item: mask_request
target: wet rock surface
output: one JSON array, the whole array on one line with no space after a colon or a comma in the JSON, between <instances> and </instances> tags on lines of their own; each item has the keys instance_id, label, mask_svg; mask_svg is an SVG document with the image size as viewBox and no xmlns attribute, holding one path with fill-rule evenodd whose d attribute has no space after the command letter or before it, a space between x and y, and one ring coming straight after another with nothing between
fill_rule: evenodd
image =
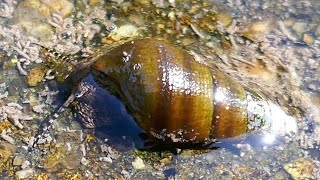
<instances>
[{"instance_id":1,"label":"wet rock surface","mask_svg":"<svg viewBox=\"0 0 320 180\"><path fill-rule=\"evenodd\" d=\"M306 158L301 158L293 161L284 165L284 169L290 174L292 178L296 180L305 179L310 179L312 178L312 174L315 168L315 166L313 162Z\"/></svg>"},{"instance_id":2,"label":"wet rock surface","mask_svg":"<svg viewBox=\"0 0 320 180\"><path fill-rule=\"evenodd\" d=\"M15 23L20 29L20 30L26 34L34 37L38 39L43 42L49 41L52 34L53 30L48 21L53 13L55 13L63 17L65 17L71 14L74 8L73 4L66 0L55 0L51 1L45 0L46 1L34 0L24 0L19 3L13 15Z\"/></svg>"},{"instance_id":3,"label":"wet rock surface","mask_svg":"<svg viewBox=\"0 0 320 180\"><path fill-rule=\"evenodd\" d=\"M44 78L46 73L45 71L45 67L41 66L36 66L38 67L32 68L29 72L29 73L27 77L27 81L29 86L37 86Z\"/></svg>"},{"instance_id":4,"label":"wet rock surface","mask_svg":"<svg viewBox=\"0 0 320 180\"><path fill-rule=\"evenodd\" d=\"M76 169L80 166L80 162L82 157L82 154L80 148L80 133L78 132L69 133L67 132L62 132L62 133L58 135L58 137L57 141L47 154L43 157L41 161L41 165L46 171L59 173L63 170L71 170Z\"/></svg>"}]
</instances>

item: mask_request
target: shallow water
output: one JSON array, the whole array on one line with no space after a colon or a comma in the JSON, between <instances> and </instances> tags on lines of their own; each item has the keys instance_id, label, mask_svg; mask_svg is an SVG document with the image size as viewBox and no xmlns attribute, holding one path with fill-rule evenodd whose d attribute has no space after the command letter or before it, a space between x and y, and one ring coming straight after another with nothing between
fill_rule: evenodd
<instances>
[{"instance_id":1,"label":"shallow water","mask_svg":"<svg viewBox=\"0 0 320 180\"><path fill-rule=\"evenodd\" d=\"M182 3L177 0L172 3L160 1L136 1L130 2L114 1L88 5L94 1L76 1L62 5L32 0L18 2L0 1L2 9L0 24L0 54L1 58L0 93L0 127L1 133L0 151L2 158L0 162L0 177L7 179L14 177L81 179L201 179L250 179L254 178L271 179L320 178L320 154L319 150L320 114L318 107L320 94L319 28L320 2L315 0L298 2L257 0L243 1L186 1ZM213 150L193 150L169 149L172 151L143 151L135 149L142 146L139 129L131 129L136 126L129 116L130 127L122 128L120 124L110 124L112 133L82 128L76 120L74 109L68 108L60 115L49 135L43 138L45 142L32 149L28 149L40 123L62 104L68 93L55 93L59 88L56 79L63 75L57 73L69 73L60 57L53 60L59 64L55 79L51 80L51 73L45 74L41 77L37 86L31 87L26 83L32 68L41 64L49 64L48 55L43 55L38 44L46 46L79 61L89 59L95 55L97 49L107 49L135 37L162 37L195 54L196 59L217 67L233 78L244 84L246 88L259 91L297 119L299 132L292 136L276 137L261 131L216 143ZM122 105L118 104L106 113L122 114L125 110ZM42 10L34 14L28 13L33 7L27 1L41 4ZM40 21L31 17L40 15L44 17ZM97 107L102 106L101 99L94 103ZM50 64L43 71L54 69ZM121 129L124 133L118 134L114 129ZM56 16L48 8L56 9ZM23 12L28 12L21 16L15 15ZM77 22L82 22L83 26L77 26ZM33 25L30 31L28 23ZM117 25L117 29L112 29L113 25ZM304 173L296 175L302 169ZM74 11L67 9L74 6Z\"/></svg>"}]
</instances>

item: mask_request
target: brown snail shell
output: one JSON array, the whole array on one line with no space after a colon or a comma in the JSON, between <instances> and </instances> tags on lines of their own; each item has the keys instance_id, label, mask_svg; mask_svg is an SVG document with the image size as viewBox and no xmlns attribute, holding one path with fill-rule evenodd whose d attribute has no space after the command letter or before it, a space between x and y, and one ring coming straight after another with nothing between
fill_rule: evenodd
<instances>
[{"instance_id":1,"label":"brown snail shell","mask_svg":"<svg viewBox=\"0 0 320 180\"><path fill-rule=\"evenodd\" d=\"M269 126L273 120L269 120L268 112L273 110L268 103L261 97L247 91L243 86L216 69L209 68L206 66L195 61L191 55L186 51L180 49L163 41L150 38L146 38L128 42L115 48L98 58L92 65L94 78L122 101L125 105L128 112L132 115L139 126L145 131L148 136L171 143L183 143L187 142L198 143L202 143L217 138L225 138L234 137L265 126Z\"/></svg>"}]
</instances>

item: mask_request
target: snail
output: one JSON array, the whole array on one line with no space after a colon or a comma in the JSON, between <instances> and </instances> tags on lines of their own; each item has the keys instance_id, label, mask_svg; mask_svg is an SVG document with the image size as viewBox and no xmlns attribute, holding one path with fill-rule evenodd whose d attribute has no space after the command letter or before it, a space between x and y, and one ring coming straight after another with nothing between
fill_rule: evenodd
<instances>
[{"instance_id":1,"label":"snail","mask_svg":"<svg viewBox=\"0 0 320 180\"><path fill-rule=\"evenodd\" d=\"M101 88L105 89L112 95L119 99L134 120L150 139L171 144L204 144L215 139L222 139L235 137L259 129L266 129L276 133L280 132L285 133L295 132L297 129L296 120L287 114L278 106L257 93L251 92L243 86L216 68L209 67L194 60L188 52L161 40L150 38L145 38L127 42L94 59L91 64L70 75L66 80L65 84L73 85L78 83L88 75L98 83ZM87 120L89 129L100 125L93 119ZM74 98L81 97L89 88L82 92L77 92Z\"/></svg>"}]
</instances>

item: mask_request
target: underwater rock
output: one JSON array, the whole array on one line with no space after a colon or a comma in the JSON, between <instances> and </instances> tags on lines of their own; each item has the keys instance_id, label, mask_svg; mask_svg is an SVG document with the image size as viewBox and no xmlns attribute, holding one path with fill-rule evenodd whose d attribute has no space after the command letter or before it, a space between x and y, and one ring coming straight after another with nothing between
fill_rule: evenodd
<instances>
[{"instance_id":1,"label":"underwater rock","mask_svg":"<svg viewBox=\"0 0 320 180\"><path fill-rule=\"evenodd\" d=\"M108 35L107 39L111 39L112 41L116 41L125 40L131 38L138 37L140 35L139 30L138 28L133 25L129 23L124 23L126 24L121 25L116 29L114 30Z\"/></svg>"},{"instance_id":2,"label":"underwater rock","mask_svg":"<svg viewBox=\"0 0 320 180\"><path fill-rule=\"evenodd\" d=\"M38 84L39 83L44 79L46 72L44 67L40 65L41 66L37 66L33 68L29 71L29 73L27 77L27 82L29 86L37 86Z\"/></svg>"},{"instance_id":3,"label":"underwater rock","mask_svg":"<svg viewBox=\"0 0 320 180\"><path fill-rule=\"evenodd\" d=\"M49 172L59 172L65 169L76 169L80 164L80 163L82 156L80 150L75 150L69 151L65 144L57 144L42 160L41 162L44 168L45 169Z\"/></svg>"},{"instance_id":4,"label":"underwater rock","mask_svg":"<svg viewBox=\"0 0 320 180\"><path fill-rule=\"evenodd\" d=\"M15 150L15 146L7 142L1 142L0 145L0 150L1 160L5 162L5 160L6 162Z\"/></svg>"},{"instance_id":5,"label":"underwater rock","mask_svg":"<svg viewBox=\"0 0 320 180\"><path fill-rule=\"evenodd\" d=\"M24 160L23 157L19 156L15 156L15 157L12 164L15 166L21 166Z\"/></svg>"},{"instance_id":6,"label":"underwater rock","mask_svg":"<svg viewBox=\"0 0 320 180\"><path fill-rule=\"evenodd\" d=\"M313 171L315 168L315 167L314 163L310 160L306 158L300 158L284 165L284 169L289 173L294 180L300 180L307 179L311 179Z\"/></svg>"},{"instance_id":7,"label":"underwater rock","mask_svg":"<svg viewBox=\"0 0 320 180\"><path fill-rule=\"evenodd\" d=\"M132 162L132 164L133 168L137 170L141 170L145 169L145 165L142 159L138 157Z\"/></svg>"},{"instance_id":8,"label":"underwater rock","mask_svg":"<svg viewBox=\"0 0 320 180\"><path fill-rule=\"evenodd\" d=\"M306 44L310 45L314 44L314 38L310 35L306 33L303 35L303 40Z\"/></svg>"},{"instance_id":9,"label":"underwater rock","mask_svg":"<svg viewBox=\"0 0 320 180\"><path fill-rule=\"evenodd\" d=\"M300 37L302 37L302 34L306 32L308 28L307 25L307 23L305 22L295 22L295 23L292 27L292 31L293 29L295 33Z\"/></svg>"},{"instance_id":10,"label":"underwater rock","mask_svg":"<svg viewBox=\"0 0 320 180\"><path fill-rule=\"evenodd\" d=\"M273 26L271 22L272 21L268 21L264 20L266 21L259 21L253 22L247 26L247 27L246 31L240 33L246 38L255 42L261 42L264 36L270 32L272 30Z\"/></svg>"},{"instance_id":11,"label":"underwater rock","mask_svg":"<svg viewBox=\"0 0 320 180\"><path fill-rule=\"evenodd\" d=\"M77 131L73 132L64 132L60 133L58 137L57 142L51 149L50 152L45 155L41 161L42 166L49 172L59 172L65 169L75 169L80 166L81 158L82 160L83 155L80 149L81 138L80 137L80 131Z\"/></svg>"},{"instance_id":12,"label":"underwater rock","mask_svg":"<svg viewBox=\"0 0 320 180\"><path fill-rule=\"evenodd\" d=\"M71 14L74 8L73 4L66 0L26 0L19 3L14 13L14 19L15 23L23 33L34 37L43 42L49 41L53 32L51 27L47 22L53 13L60 15L61 17L65 17Z\"/></svg>"},{"instance_id":13,"label":"underwater rock","mask_svg":"<svg viewBox=\"0 0 320 180\"><path fill-rule=\"evenodd\" d=\"M88 4L91 6L99 6L101 3L101 1L99 0L88 0Z\"/></svg>"},{"instance_id":14,"label":"underwater rock","mask_svg":"<svg viewBox=\"0 0 320 180\"><path fill-rule=\"evenodd\" d=\"M16 172L16 177L19 179L25 179L30 177L34 172L34 170L32 169L26 169L22 170Z\"/></svg>"},{"instance_id":15,"label":"underwater rock","mask_svg":"<svg viewBox=\"0 0 320 180\"><path fill-rule=\"evenodd\" d=\"M16 146L13 145L7 142L0 142L0 158L1 156L0 161L0 172L2 172L3 168L7 167L6 166L6 164L12 155L15 151L16 150Z\"/></svg>"}]
</instances>

